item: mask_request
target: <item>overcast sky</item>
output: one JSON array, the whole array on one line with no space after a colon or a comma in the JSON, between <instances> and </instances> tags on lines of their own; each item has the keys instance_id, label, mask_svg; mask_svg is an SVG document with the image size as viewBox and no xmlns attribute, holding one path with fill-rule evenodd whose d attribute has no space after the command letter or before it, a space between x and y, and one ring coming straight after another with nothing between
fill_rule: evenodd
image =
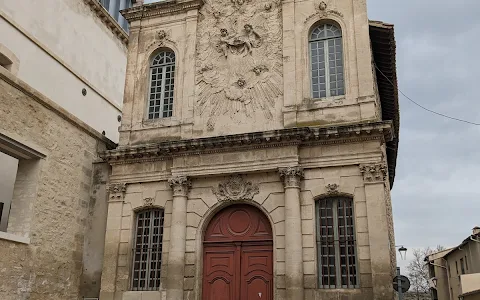
<instances>
[{"instance_id":1,"label":"overcast sky","mask_svg":"<svg viewBox=\"0 0 480 300\"><path fill-rule=\"evenodd\" d=\"M442 118L424 111L400 95L401 120L399 152L395 184L392 193L396 241L410 249L420 247L434 247L438 244L448 247L457 245L470 234L473 227L480 224L480 177L479 166L480 126L469 125ZM476 0L368 0L369 19L380 20L394 24L397 44L397 67L399 88L412 99L436 111L480 123L480 106L478 93L480 74L480 60L478 56L480 43L480 1Z\"/></svg>"},{"instance_id":2,"label":"overcast sky","mask_svg":"<svg viewBox=\"0 0 480 300\"><path fill-rule=\"evenodd\" d=\"M439 244L448 247L457 245L470 234L473 227L480 224L480 175L479 168L480 152L475 148L479 147L480 126L469 125L445 119L421 110L400 95L401 118L400 141L396 178L392 194L396 241L397 245L403 244L410 249L422 247L434 247ZM433 110L480 123L480 106L478 92L480 85L480 63L478 46L480 46L480 0L368 0L369 18L395 24L397 47L397 66L399 88L411 98ZM403 266L407 262L398 262Z\"/></svg>"}]
</instances>

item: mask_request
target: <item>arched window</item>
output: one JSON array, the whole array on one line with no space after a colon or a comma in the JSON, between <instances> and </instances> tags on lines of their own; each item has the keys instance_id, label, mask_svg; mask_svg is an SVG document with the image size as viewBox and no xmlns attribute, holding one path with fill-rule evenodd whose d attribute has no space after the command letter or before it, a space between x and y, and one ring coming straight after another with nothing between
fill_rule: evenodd
<instances>
[{"instance_id":1,"label":"arched window","mask_svg":"<svg viewBox=\"0 0 480 300\"><path fill-rule=\"evenodd\" d=\"M175 61L175 55L173 51L168 50L166 51L161 51L153 57L150 67L150 87L148 107L148 119L156 119L160 118L171 117L173 113L174 87Z\"/></svg>"},{"instance_id":2,"label":"arched window","mask_svg":"<svg viewBox=\"0 0 480 300\"><path fill-rule=\"evenodd\" d=\"M137 213L134 240L132 278L132 290L137 291L145 291L158 290L160 283L162 259L162 247L164 220L164 213L162 209L149 209Z\"/></svg>"},{"instance_id":3,"label":"arched window","mask_svg":"<svg viewBox=\"0 0 480 300\"><path fill-rule=\"evenodd\" d=\"M322 98L343 95L345 94L344 79L343 57L342 38L342 33L340 28L331 24L321 24L313 29L310 35L309 44L310 50L311 72L312 94L312 98Z\"/></svg>"},{"instance_id":4,"label":"arched window","mask_svg":"<svg viewBox=\"0 0 480 300\"><path fill-rule=\"evenodd\" d=\"M319 288L330 288L334 289L343 288L358 288L358 272L356 254L356 243L354 223L353 204L352 199L343 197L336 197L318 200L316 204L316 233Z\"/></svg>"}]
</instances>

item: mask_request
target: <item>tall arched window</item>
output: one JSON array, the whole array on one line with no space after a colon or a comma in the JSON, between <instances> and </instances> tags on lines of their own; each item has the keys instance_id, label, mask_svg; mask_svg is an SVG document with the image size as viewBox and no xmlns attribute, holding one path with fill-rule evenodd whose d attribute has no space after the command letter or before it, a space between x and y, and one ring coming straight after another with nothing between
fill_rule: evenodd
<instances>
[{"instance_id":1,"label":"tall arched window","mask_svg":"<svg viewBox=\"0 0 480 300\"><path fill-rule=\"evenodd\" d=\"M343 95L345 94L344 79L343 57L342 38L342 33L340 28L331 24L321 24L313 29L310 35L309 43L310 49L311 72L312 94L312 98L322 98Z\"/></svg>"},{"instance_id":2,"label":"tall arched window","mask_svg":"<svg viewBox=\"0 0 480 300\"><path fill-rule=\"evenodd\" d=\"M162 247L164 220L164 213L162 209L149 209L137 213L134 239L133 256L132 281L132 290L137 291L147 291L158 290L160 285L162 258Z\"/></svg>"},{"instance_id":3,"label":"tall arched window","mask_svg":"<svg viewBox=\"0 0 480 300\"><path fill-rule=\"evenodd\" d=\"M358 287L356 249L356 243L354 223L353 204L352 199L343 197L336 197L318 200L316 204L316 233L318 274L319 288L330 288L334 289L345 288L354 288Z\"/></svg>"},{"instance_id":4,"label":"tall arched window","mask_svg":"<svg viewBox=\"0 0 480 300\"><path fill-rule=\"evenodd\" d=\"M161 51L153 57L150 67L150 87L148 107L148 119L156 119L160 118L171 117L173 113L174 87L175 61L175 55L173 51L168 50L166 51Z\"/></svg>"}]
</instances>

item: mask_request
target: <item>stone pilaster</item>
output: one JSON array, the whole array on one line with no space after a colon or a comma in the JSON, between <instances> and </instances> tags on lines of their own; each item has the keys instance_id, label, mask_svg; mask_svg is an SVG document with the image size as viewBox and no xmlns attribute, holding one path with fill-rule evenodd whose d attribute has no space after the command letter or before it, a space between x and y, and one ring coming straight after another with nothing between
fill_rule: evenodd
<instances>
[{"instance_id":1,"label":"stone pilaster","mask_svg":"<svg viewBox=\"0 0 480 300\"><path fill-rule=\"evenodd\" d=\"M284 183L285 193L285 259L286 269L285 273L286 281L286 299L304 299L303 272L303 259L302 242L301 219L300 196L300 183L303 176L303 169L298 167L279 168L280 175Z\"/></svg>"},{"instance_id":2,"label":"stone pilaster","mask_svg":"<svg viewBox=\"0 0 480 300\"><path fill-rule=\"evenodd\" d=\"M120 232L124 198L126 190L126 183L112 183L107 186L108 196L108 207L107 224L105 238L105 245L101 285L101 295L105 297L113 296L113 295L116 290L117 264L118 260L118 252L120 241Z\"/></svg>"},{"instance_id":3,"label":"stone pilaster","mask_svg":"<svg viewBox=\"0 0 480 300\"><path fill-rule=\"evenodd\" d=\"M187 196L191 184L190 180L185 176L178 176L169 179L169 183L173 191L173 202L170 238L170 243L168 259L167 278L167 299L172 300L179 300L183 299L185 253L186 243Z\"/></svg>"},{"instance_id":4,"label":"stone pilaster","mask_svg":"<svg viewBox=\"0 0 480 300\"><path fill-rule=\"evenodd\" d=\"M390 248L395 246L390 244L389 231L385 229L389 222L388 217L387 203L385 197L387 186L386 176L388 171L384 163L376 163L372 164L360 165L360 170L363 175L365 187L365 192L367 207L367 213L369 236L373 293L374 299L384 300L393 298L393 288L392 284Z\"/></svg>"}]
</instances>

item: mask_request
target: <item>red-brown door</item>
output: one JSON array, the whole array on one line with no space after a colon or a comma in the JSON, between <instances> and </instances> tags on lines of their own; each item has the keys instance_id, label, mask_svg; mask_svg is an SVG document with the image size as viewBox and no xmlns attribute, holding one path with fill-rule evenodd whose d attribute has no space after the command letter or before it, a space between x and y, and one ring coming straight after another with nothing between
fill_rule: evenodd
<instances>
[{"instance_id":1,"label":"red-brown door","mask_svg":"<svg viewBox=\"0 0 480 300\"><path fill-rule=\"evenodd\" d=\"M271 227L265 215L255 207L246 205L233 205L219 212L212 220L207 228L204 243L204 265L203 288L203 300L273 300L273 252Z\"/></svg>"}]
</instances>

